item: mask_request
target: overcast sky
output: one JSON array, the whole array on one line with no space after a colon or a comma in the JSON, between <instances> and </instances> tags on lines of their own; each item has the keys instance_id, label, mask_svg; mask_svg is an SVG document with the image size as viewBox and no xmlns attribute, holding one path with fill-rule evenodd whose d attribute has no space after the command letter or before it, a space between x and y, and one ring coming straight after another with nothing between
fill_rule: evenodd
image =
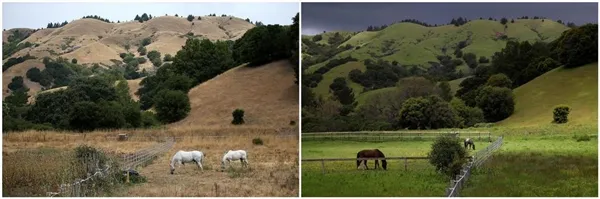
<instances>
[{"instance_id":1,"label":"overcast sky","mask_svg":"<svg viewBox=\"0 0 600 199\"><path fill-rule=\"evenodd\" d=\"M541 16L555 20L561 20L564 22L573 22L579 25L587 23L597 23L598 15L598 7L597 3L302 3L301 21L302 27L302 34L308 34L312 35L326 31L336 31L340 30L355 31L365 30L370 25L382 25L405 19L416 19L429 24L446 24L450 22L452 18L465 17L469 19L478 19L481 17L487 18L491 17L499 19L503 17L510 18L515 18L523 16Z\"/></svg>"},{"instance_id":2,"label":"overcast sky","mask_svg":"<svg viewBox=\"0 0 600 199\"><path fill-rule=\"evenodd\" d=\"M71 3L67 2L59 3L13 3L3 2L2 24L3 29L20 28L45 28L49 22L62 22L80 19L84 16L91 15L97 15L103 18L113 21L121 20L119 21L133 20L137 14L149 13L153 16L163 16L166 14L172 16L176 14L186 16L190 14L201 16L215 13L219 16L222 14L232 15L243 19L248 18L252 21L260 21L266 24L278 24L287 25L293 23L292 19L299 11L299 3L290 2L288 3L257 3L250 2L246 3L196 3L190 2L168 3L164 2L148 3L141 2L131 3Z\"/></svg>"}]
</instances>

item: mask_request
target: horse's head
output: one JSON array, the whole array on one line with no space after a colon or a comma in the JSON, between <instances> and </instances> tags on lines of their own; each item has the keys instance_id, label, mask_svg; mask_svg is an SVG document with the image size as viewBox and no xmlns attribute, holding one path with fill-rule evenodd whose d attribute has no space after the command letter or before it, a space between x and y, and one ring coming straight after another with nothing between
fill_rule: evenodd
<instances>
[{"instance_id":1,"label":"horse's head","mask_svg":"<svg viewBox=\"0 0 600 199\"><path fill-rule=\"evenodd\" d=\"M381 160L382 164L382 168L385 170L387 170L387 161L385 160Z\"/></svg>"}]
</instances>

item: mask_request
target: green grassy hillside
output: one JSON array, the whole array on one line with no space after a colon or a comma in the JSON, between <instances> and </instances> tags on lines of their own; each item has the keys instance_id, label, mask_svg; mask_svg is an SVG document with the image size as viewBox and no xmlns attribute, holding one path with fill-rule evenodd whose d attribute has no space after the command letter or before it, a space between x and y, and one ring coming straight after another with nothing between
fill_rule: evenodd
<instances>
[{"instance_id":1,"label":"green grassy hillside","mask_svg":"<svg viewBox=\"0 0 600 199\"><path fill-rule=\"evenodd\" d=\"M458 27L451 25L432 27L427 27L411 23L396 23L380 31L370 32L361 32L354 35L342 45L350 44L356 47L338 54L332 58L340 58L350 56L358 59L361 65L363 60L380 58L389 61L397 61L402 65L420 65L424 67L429 67L428 61L437 61L436 56L443 55L442 49L446 48L446 54L454 58L454 48L461 41L468 40L468 45L462 49L463 53L474 53L478 58L484 56L490 59L493 54L505 47L507 41L496 38L496 32L505 33L509 39L534 42L539 41L549 42L559 37L568 28L562 24L547 19L543 21L539 19L519 19L512 23L508 23L506 29L500 22L485 20L475 20ZM339 77L339 74L333 75L325 74L324 79L314 91L319 95L329 95L321 88L328 87L332 80L325 80L329 77ZM305 73L312 73L327 63L326 61L308 67ZM317 43L326 42L333 32L322 33L323 39ZM457 68L467 75L471 70L464 64ZM340 70L332 70L327 73L339 73ZM353 34L346 32L340 32L344 36ZM313 36L303 36L308 39ZM384 46L389 47L384 52ZM337 67L348 67L343 65ZM357 50L356 46L361 46Z\"/></svg>"},{"instance_id":2,"label":"green grassy hillside","mask_svg":"<svg viewBox=\"0 0 600 199\"><path fill-rule=\"evenodd\" d=\"M561 68L555 69L513 90L515 97L515 111L510 117L498 123L500 126L533 126L546 124L550 124L552 120L554 106L561 104L569 105L572 109L569 115L569 120L568 124L580 124L597 123L598 107L598 64L594 63L571 69Z\"/></svg>"}]
</instances>

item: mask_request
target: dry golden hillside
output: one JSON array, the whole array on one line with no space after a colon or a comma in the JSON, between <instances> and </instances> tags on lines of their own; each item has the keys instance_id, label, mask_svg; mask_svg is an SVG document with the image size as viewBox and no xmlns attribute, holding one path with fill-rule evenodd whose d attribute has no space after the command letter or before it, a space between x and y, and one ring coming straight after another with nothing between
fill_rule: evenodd
<instances>
[{"instance_id":1,"label":"dry golden hillside","mask_svg":"<svg viewBox=\"0 0 600 199\"><path fill-rule=\"evenodd\" d=\"M9 92L8 85L12 80L13 77L18 76L22 76L24 79L24 84L30 89L28 93L31 96L41 90L41 86L38 83L30 81L29 79L25 77L25 73L31 68L36 67L42 70L45 68L44 64L37 60L27 60L22 63L13 66L7 70L3 72L3 80L2 78L3 84L2 86L3 90L3 98L7 96Z\"/></svg>"},{"instance_id":2,"label":"dry golden hillside","mask_svg":"<svg viewBox=\"0 0 600 199\"><path fill-rule=\"evenodd\" d=\"M253 68L242 66L232 69L214 78L191 89L188 94L191 105L191 111L185 119L169 126L176 128L194 128L231 127L232 111L238 108L245 110L244 119L246 123L239 126L244 127L279 128L290 126L290 121L298 122L298 110L299 102L298 87L294 82L295 78L293 69L288 61L280 61Z\"/></svg>"},{"instance_id":3,"label":"dry golden hillside","mask_svg":"<svg viewBox=\"0 0 600 199\"><path fill-rule=\"evenodd\" d=\"M46 56L54 58L60 56L79 59L81 64L90 63L100 63L111 64L110 59L117 57L119 53L126 52L125 45L130 44L129 52L135 52L140 41L145 38L150 37L155 45L148 46L148 50L157 50L163 54L175 54L185 43L185 35L191 32L195 35L213 40L234 40L239 38L248 30L255 26L237 17L213 17L203 16L201 20L195 19L190 23L187 19L171 16L155 17L143 23L135 21L119 23L108 23L94 19L82 19L76 20L60 28L40 30L22 42L38 43L40 46L24 49L16 53L12 57L22 56L28 53L39 58ZM9 35L5 30L4 36ZM167 51L162 52L163 48Z\"/></svg>"},{"instance_id":4,"label":"dry golden hillside","mask_svg":"<svg viewBox=\"0 0 600 199\"><path fill-rule=\"evenodd\" d=\"M129 45L129 51L139 57L137 50L140 41L145 38L151 38L152 43L146 47L148 52L154 50L159 51L163 57L167 54L175 55L185 43L188 33L192 33L197 37L215 40L234 40L240 38L248 30L255 26L237 17L214 17L202 16L200 21L196 17L191 23L184 18L169 16L161 16L142 23L135 21L116 23L108 23L94 19L81 19L73 21L60 28L50 28L37 31L20 43L27 42L37 44L37 46L22 49L10 57L20 57L29 54L38 58L36 60L30 60L24 63L13 66L7 71L3 72L3 96L7 95L7 85L14 76L25 76L27 70L34 66L42 69L41 61L43 57L77 59L78 63L90 66L95 63L108 67L114 63L110 59L121 60L118 54L127 52L125 46ZM25 78L25 81L33 94L41 89L40 85ZM140 71L144 69L148 71L154 70L152 63L147 62L139 66ZM3 31L3 42L15 29ZM18 29L22 30L33 30L29 29Z\"/></svg>"}]
</instances>

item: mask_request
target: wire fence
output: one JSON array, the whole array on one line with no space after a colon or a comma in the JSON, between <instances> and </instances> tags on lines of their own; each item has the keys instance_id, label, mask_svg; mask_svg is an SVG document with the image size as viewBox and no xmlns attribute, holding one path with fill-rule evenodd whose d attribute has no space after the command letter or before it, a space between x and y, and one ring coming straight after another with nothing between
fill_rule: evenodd
<instances>
[{"instance_id":1,"label":"wire fence","mask_svg":"<svg viewBox=\"0 0 600 199\"><path fill-rule=\"evenodd\" d=\"M305 141L333 140L356 141L398 141L411 140L434 139L440 136L448 135L452 135L457 137L470 138L480 141L487 141L491 142L491 133L484 131L450 131L428 132L400 131L362 131L358 132L334 132L312 133L302 133L302 140Z\"/></svg>"},{"instance_id":2,"label":"wire fence","mask_svg":"<svg viewBox=\"0 0 600 199\"><path fill-rule=\"evenodd\" d=\"M302 159L303 165L302 169L305 171L310 170L316 169L314 165L306 165L306 168L304 162L320 162L320 171L324 174L328 171L336 171L341 170L346 171L350 168L357 169L356 161L361 160L378 160L380 168L383 166L381 160L386 160L388 163L387 169L392 170L400 170L402 169L406 171L410 168L423 168L424 165L420 164L417 164L417 161L422 162L427 162L421 160L428 160L428 157L386 157L384 158L326 158L306 159ZM341 164L329 164L336 166L330 168L326 167L326 162L341 162ZM364 167L364 165L362 164L359 166ZM372 169L375 167L371 167Z\"/></svg>"},{"instance_id":3,"label":"wire fence","mask_svg":"<svg viewBox=\"0 0 600 199\"><path fill-rule=\"evenodd\" d=\"M175 138L168 137L162 142L148 148L140 150L134 153L122 156L117 165L121 168L116 169L111 166L113 162L107 162L102 168L99 164L99 157L95 156L86 158L85 165L88 171L95 170L93 174L88 173L87 177L83 179L76 179L73 183L60 185L58 192L47 192L48 197L60 196L71 197L75 197L96 196L96 187L94 182L102 179L115 173L112 172L121 172L124 170L134 169L140 166L144 166L150 163L155 158L171 149L175 142Z\"/></svg>"},{"instance_id":4,"label":"wire fence","mask_svg":"<svg viewBox=\"0 0 600 199\"><path fill-rule=\"evenodd\" d=\"M472 172L473 168L481 166L496 150L502 146L503 142L503 138L501 135L495 142L483 150L476 152L472 159L461 169L460 174L456 176L456 180L454 179L450 179L450 186L446 189L446 193L447 197L458 197L462 188L470 177Z\"/></svg>"}]
</instances>

